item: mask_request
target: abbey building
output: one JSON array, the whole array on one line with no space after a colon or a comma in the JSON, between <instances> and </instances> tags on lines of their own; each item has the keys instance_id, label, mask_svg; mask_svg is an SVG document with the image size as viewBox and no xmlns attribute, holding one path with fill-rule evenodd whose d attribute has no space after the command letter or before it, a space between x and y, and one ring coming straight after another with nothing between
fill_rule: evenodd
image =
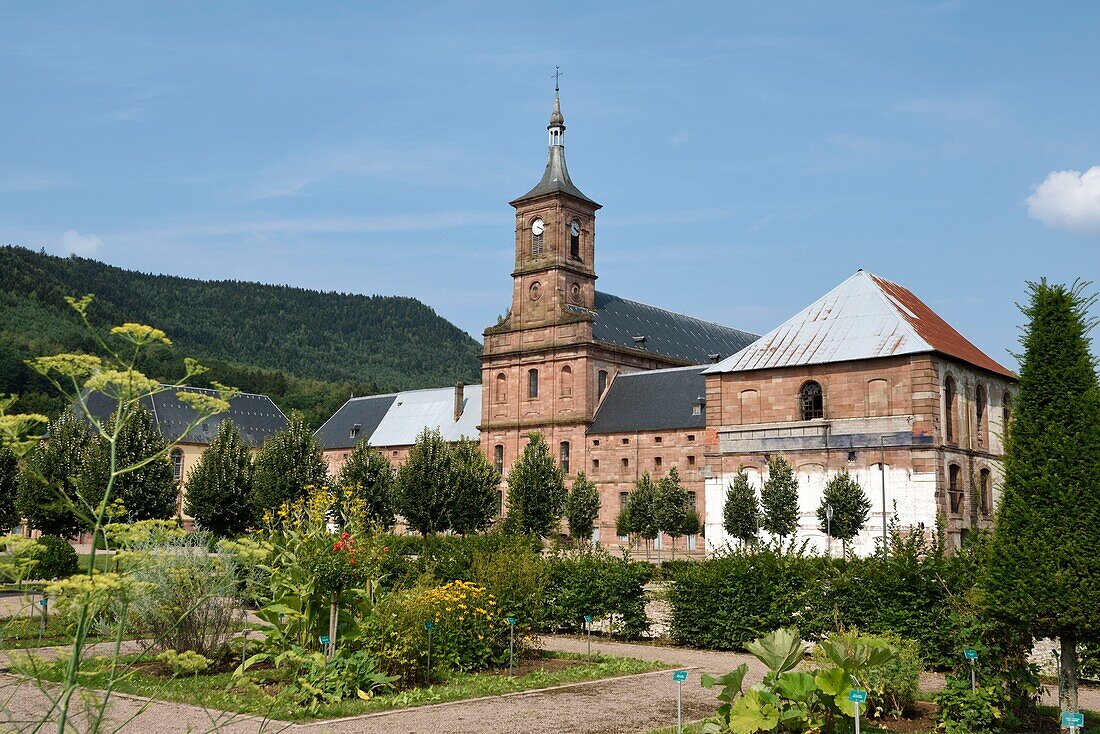
<instances>
[{"instance_id":1,"label":"abbey building","mask_svg":"<svg viewBox=\"0 0 1100 734\"><path fill-rule=\"evenodd\" d=\"M931 529L941 515L955 544L972 528L989 526L1001 470L1002 439L1010 414L1015 376L970 343L906 288L861 270L763 337L597 291L597 204L572 182L565 160L565 123L556 94L548 129L548 159L542 178L531 190L511 202L515 210L512 304L504 318L484 331L481 384L350 399L317 433L334 472L358 440L367 439L399 464L423 427L439 428L447 439L475 438L505 477L533 431L542 433L571 481L581 469L600 487L602 506L596 540L611 547L628 541L615 535L615 519L638 478L646 471L656 480L675 467L705 523L702 535L675 540L681 550L719 549L727 544L722 518L727 487L740 472L758 489L767 477L768 457L782 454L795 469L800 484L800 536L825 549L816 514L825 483L843 469L854 476L872 501L871 519L853 546L867 553L895 511L902 526Z\"/></svg>"}]
</instances>

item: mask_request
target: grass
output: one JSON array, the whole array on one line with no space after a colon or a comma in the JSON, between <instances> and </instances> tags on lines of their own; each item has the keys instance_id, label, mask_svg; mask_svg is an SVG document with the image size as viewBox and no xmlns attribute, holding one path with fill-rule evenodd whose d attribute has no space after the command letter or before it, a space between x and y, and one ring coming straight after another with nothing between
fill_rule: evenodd
<instances>
[{"instance_id":1,"label":"grass","mask_svg":"<svg viewBox=\"0 0 1100 734\"><path fill-rule=\"evenodd\" d=\"M569 683L582 682L665 669L666 665L633 659L596 656L589 663L581 655L544 653L543 658L576 660L577 664L550 670L538 669L512 677L495 672L450 673L445 680L429 686L374 697L368 700L352 699L321 705L312 711L291 703L286 695L268 693L279 685L273 675L264 687L247 678L235 678L230 672L172 677L157 675L154 666L130 665L122 677L115 680L113 690L163 700L192 704L214 709L284 720L303 721L360 715L402 708L531 690ZM93 658L79 675L80 684L88 688L101 689L106 687L111 675L109 658ZM40 661L22 672L47 681L61 681L63 674L63 664L53 661ZM148 657L134 655L120 658L123 665L148 661Z\"/></svg>"},{"instance_id":2,"label":"grass","mask_svg":"<svg viewBox=\"0 0 1100 734\"><path fill-rule=\"evenodd\" d=\"M60 616L55 614L48 615L45 631L41 625L41 617L37 614L33 617L25 612L17 616L0 618L0 650L11 650L70 645L73 639L69 623ZM104 641L92 634L87 640L91 643ZM132 635L125 638L132 639Z\"/></svg>"}]
</instances>

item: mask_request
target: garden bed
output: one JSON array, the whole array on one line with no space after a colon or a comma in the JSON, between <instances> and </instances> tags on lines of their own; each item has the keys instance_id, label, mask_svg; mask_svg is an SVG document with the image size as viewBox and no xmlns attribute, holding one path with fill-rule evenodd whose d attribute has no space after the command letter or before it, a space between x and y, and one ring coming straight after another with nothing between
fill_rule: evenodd
<instances>
[{"instance_id":1,"label":"garden bed","mask_svg":"<svg viewBox=\"0 0 1100 734\"><path fill-rule=\"evenodd\" d=\"M287 671L254 667L245 678L234 678L232 671L236 662L224 661L203 674L173 676L165 666L146 655L123 656L119 661L126 670L115 680L114 691L240 713L293 721L304 721L352 716L402 708L541 689L563 684L592 681L665 669L668 665L634 659L596 656L590 661L583 656L544 652L533 654L519 661L511 677L506 669L467 673L447 673L444 680L435 682L431 686L411 688L366 699L351 699L333 703L321 703L311 710L286 697L290 676ZM80 684L92 690L106 687L111 676L111 661L107 658L90 659L80 675ZM63 675L62 663L44 661L33 671L39 679L59 682Z\"/></svg>"}]
</instances>

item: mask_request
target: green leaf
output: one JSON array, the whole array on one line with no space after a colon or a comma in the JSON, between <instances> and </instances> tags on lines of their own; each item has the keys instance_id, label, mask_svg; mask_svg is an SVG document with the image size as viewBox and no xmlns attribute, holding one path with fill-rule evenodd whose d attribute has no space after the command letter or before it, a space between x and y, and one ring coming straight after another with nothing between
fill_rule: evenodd
<instances>
[{"instance_id":1,"label":"green leaf","mask_svg":"<svg viewBox=\"0 0 1100 734\"><path fill-rule=\"evenodd\" d=\"M814 679L817 686L823 693L830 696L834 696L849 686L850 680L847 672L842 668L838 667L829 669L818 671Z\"/></svg>"},{"instance_id":2,"label":"green leaf","mask_svg":"<svg viewBox=\"0 0 1100 734\"><path fill-rule=\"evenodd\" d=\"M735 734L753 734L774 729L780 722L779 712L775 705L762 700L760 692L749 688L733 705L730 713L729 730Z\"/></svg>"},{"instance_id":3,"label":"green leaf","mask_svg":"<svg viewBox=\"0 0 1100 734\"><path fill-rule=\"evenodd\" d=\"M789 672L780 676L777 682L777 689L785 698L800 702L805 702L816 689L814 676L808 673L800 672Z\"/></svg>"},{"instance_id":4,"label":"green leaf","mask_svg":"<svg viewBox=\"0 0 1100 734\"><path fill-rule=\"evenodd\" d=\"M792 628L782 628L774 631L765 636L747 644L746 649L776 673L781 673L792 669L801 661L806 649L796 629Z\"/></svg>"}]
</instances>

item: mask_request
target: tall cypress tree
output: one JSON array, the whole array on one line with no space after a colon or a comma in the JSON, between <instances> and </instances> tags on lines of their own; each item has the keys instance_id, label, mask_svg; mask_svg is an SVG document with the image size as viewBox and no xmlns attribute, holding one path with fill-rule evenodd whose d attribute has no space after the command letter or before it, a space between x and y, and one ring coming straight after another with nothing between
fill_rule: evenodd
<instances>
[{"instance_id":1,"label":"tall cypress tree","mask_svg":"<svg viewBox=\"0 0 1100 734\"><path fill-rule=\"evenodd\" d=\"M723 527L730 536L738 540L742 547L757 542L760 524L760 509L755 490L749 482L748 476L743 472L739 472L729 486L723 510Z\"/></svg>"},{"instance_id":2,"label":"tall cypress tree","mask_svg":"<svg viewBox=\"0 0 1100 734\"><path fill-rule=\"evenodd\" d=\"M320 448L312 434L305 425L303 417L299 412L293 412L286 428L267 438L257 456L254 466L252 500L253 508L258 520L266 510L276 510L283 504L304 497L313 489L321 489L327 485L327 467Z\"/></svg>"},{"instance_id":3,"label":"tall cypress tree","mask_svg":"<svg viewBox=\"0 0 1100 734\"><path fill-rule=\"evenodd\" d=\"M356 497L362 501L368 522L385 530L391 529L395 523L395 478L392 466L387 458L379 451L375 449L364 439L356 445L341 468L337 480L338 486L350 489Z\"/></svg>"},{"instance_id":4,"label":"tall cypress tree","mask_svg":"<svg viewBox=\"0 0 1100 734\"><path fill-rule=\"evenodd\" d=\"M563 515L567 493L564 482L564 474L552 457L548 446L540 433L532 433L528 444L512 467L508 477L508 507L507 526L516 531L545 537L552 532Z\"/></svg>"},{"instance_id":5,"label":"tall cypress tree","mask_svg":"<svg viewBox=\"0 0 1100 734\"><path fill-rule=\"evenodd\" d=\"M194 518L199 527L219 537L235 537L248 529L254 518L251 502L253 467L249 448L242 443L239 431L230 419L221 423L214 439L201 456L186 478L186 513Z\"/></svg>"},{"instance_id":6,"label":"tall cypress tree","mask_svg":"<svg viewBox=\"0 0 1100 734\"><path fill-rule=\"evenodd\" d=\"M791 466L784 457L777 455L769 459L769 477L764 483L761 493L762 519L762 526L764 530L783 541L797 531L799 518L798 495L798 481Z\"/></svg>"},{"instance_id":7,"label":"tall cypress tree","mask_svg":"<svg viewBox=\"0 0 1100 734\"><path fill-rule=\"evenodd\" d=\"M997 513L985 588L989 614L1036 637L1060 637L1062 673L1066 682L1061 708L1077 711L1077 642L1100 635L1100 563L1096 562L1100 539L1100 390L1088 333L1092 325L1086 313L1096 300L1083 295L1081 284L1069 287L1029 282L1030 302L1022 309L1028 320L1021 339L1023 346L1018 396L1007 438L1003 495Z\"/></svg>"},{"instance_id":8,"label":"tall cypress tree","mask_svg":"<svg viewBox=\"0 0 1100 734\"><path fill-rule=\"evenodd\" d=\"M81 518L85 513L79 505L78 482L93 441L87 422L66 410L49 425L49 440L38 443L26 456L20 469L17 508L20 515L27 520L29 526L47 535L55 535L68 538L74 536L84 524Z\"/></svg>"},{"instance_id":9,"label":"tall cypress tree","mask_svg":"<svg viewBox=\"0 0 1100 734\"><path fill-rule=\"evenodd\" d=\"M426 536L449 529L449 511L451 503L450 481L453 457L450 447L443 441L440 431L425 428L418 437L397 475L397 510L404 518L409 527Z\"/></svg>"}]
</instances>

